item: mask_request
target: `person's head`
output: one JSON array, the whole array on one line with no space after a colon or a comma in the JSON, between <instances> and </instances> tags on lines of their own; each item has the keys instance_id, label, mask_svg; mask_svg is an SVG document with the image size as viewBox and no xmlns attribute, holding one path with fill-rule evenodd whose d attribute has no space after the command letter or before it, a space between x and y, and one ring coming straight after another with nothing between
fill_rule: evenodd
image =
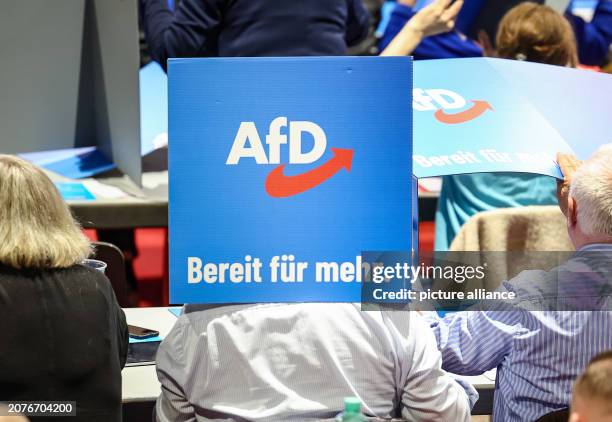
<instances>
[{"instance_id":1,"label":"person's head","mask_svg":"<svg viewBox=\"0 0 612 422\"><path fill-rule=\"evenodd\" d=\"M577 248L590 243L612 243L612 143L602 147L588 160L583 163L576 171L571 180L566 217L568 224L568 231L571 239Z\"/></svg>"},{"instance_id":2,"label":"person's head","mask_svg":"<svg viewBox=\"0 0 612 422\"><path fill-rule=\"evenodd\" d=\"M567 19L548 6L526 2L513 7L502 19L499 25L496 38L496 48L498 57L508 59L529 61L554 65L575 67L577 63L577 51L575 38L573 30Z\"/></svg>"},{"instance_id":3,"label":"person's head","mask_svg":"<svg viewBox=\"0 0 612 422\"><path fill-rule=\"evenodd\" d=\"M64 268L79 263L91 253L91 245L73 218L68 206L63 200L55 186L42 170L26 161L14 156L0 155L0 263L16 269L29 268Z\"/></svg>"},{"instance_id":4,"label":"person's head","mask_svg":"<svg viewBox=\"0 0 612 422\"><path fill-rule=\"evenodd\" d=\"M4 405L0 404L0 422L29 422L29 419L22 415L21 413L17 414L10 414L10 417L9 414L9 408Z\"/></svg>"},{"instance_id":5,"label":"person's head","mask_svg":"<svg viewBox=\"0 0 612 422\"><path fill-rule=\"evenodd\" d=\"M612 422L612 351L608 351L597 356L589 363L583 374L579 376L574 385L570 414L570 422Z\"/></svg>"}]
</instances>

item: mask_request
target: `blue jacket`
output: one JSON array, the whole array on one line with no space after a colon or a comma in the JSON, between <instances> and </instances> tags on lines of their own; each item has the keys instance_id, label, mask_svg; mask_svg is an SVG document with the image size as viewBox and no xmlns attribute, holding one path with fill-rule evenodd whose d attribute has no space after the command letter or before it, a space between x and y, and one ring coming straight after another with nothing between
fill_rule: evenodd
<instances>
[{"instance_id":1,"label":"blue jacket","mask_svg":"<svg viewBox=\"0 0 612 422\"><path fill-rule=\"evenodd\" d=\"M234 56L287 56L344 55L348 46L356 44L366 36L369 28L369 16L360 0L182 0L175 13L168 9L166 0L141 0L141 13L151 56L165 68L167 59L173 57Z\"/></svg>"},{"instance_id":2,"label":"blue jacket","mask_svg":"<svg viewBox=\"0 0 612 422\"><path fill-rule=\"evenodd\" d=\"M574 29L578 46L579 61L583 64L588 65L601 65L604 60L607 56L612 40L612 0L599 0L598 5L594 12L593 19L588 23L581 18L572 14L568 13L566 15L572 24Z\"/></svg>"}]
</instances>

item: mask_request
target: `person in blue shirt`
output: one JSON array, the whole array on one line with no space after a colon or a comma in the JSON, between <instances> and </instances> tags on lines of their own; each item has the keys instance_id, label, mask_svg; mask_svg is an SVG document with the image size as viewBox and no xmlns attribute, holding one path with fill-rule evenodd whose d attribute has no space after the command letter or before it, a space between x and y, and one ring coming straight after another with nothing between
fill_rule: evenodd
<instances>
[{"instance_id":1,"label":"person in blue shirt","mask_svg":"<svg viewBox=\"0 0 612 422\"><path fill-rule=\"evenodd\" d=\"M578 48L579 62L586 65L595 66L601 65L605 60L609 52L612 41L612 0L598 0L591 22L587 22L581 17L572 12L572 4L569 5L565 15L572 25L575 35ZM472 57L478 57L486 55L481 46L457 30L432 37L425 38L413 53L415 60ZM399 32L405 24L415 13L414 7L417 0L397 0L397 4L392 12L391 17L379 44L379 50L383 50ZM484 1L472 0L469 19L465 19L466 23L474 22L474 16L483 5ZM458 24L458 28L469 26ZM476 32L473 27L471 32Z\"/></svg>"},{"instance_id":2,"label":"person in blue shirt","mask_svg":"<svg viewBox=\"0 0 612 422\"><path fill-rule=\"evenodd\" d=\"M579 60L581 64L596 66L601 65L608 55L612 41L612 0L599 0L591 21L587 22L580 17L568 11L566 15L573 27L578 45Z\"/></svg>"},{"instance_id":3,"label":"person in blue shirt","mask_svg":"<svg viewBox=\"0 0 612 422\"><path fill-rule=\"evenodd\" d=\"M556 203L556 187L554 179L550 177L515 173L480 173L444 177L436 214L435 235L435 250L447 250L460 228L470 217L479 212L499 208L505 208L532 205L551 205ZM502 58L574 67L577 62L576 46L571 26L563 16L546 6L526 2L510 10L504 17L500 23L497 35L497 54Z\"/></svg>"},{"instance_id":4,"label":"person in blue shirt","mask_svg":"<svg viewBox=\"0 0 612 422\"><path fill-rule=\"evenodd\" d=\"M515 298L502 302L484 302L469 311L450 314L440 319L435 312L427 312L425 316L434 331L443 362L442 368L458 375L476 375L497 367L493 412L493 422L534 421L545 414L570 406L573 381L596 354L612 349L612 279L610 271L612 267L612 145L607 145L582 165L572 156L560 155L558 161L565 179L559 190L558 203L567 220L568 234L576 249L575 253L562 265L550 271L530 270L522 272L499 288L496 293L513 293Z\"/></svg>"},{"instance_id":5,"label":"person in blue shirt","mask_svg":"<svg viewBox=\"0 0 612 422\"><path fill-rule=\"evenodd\" d=\"M458 0L451 2L451 0L435 0L410 18L410 19L380 54L380 56L405 56L412 53L417 46L426 38L441 33L446 33L454 29L458 13L462 8L463 4L463 0Z\"/></svg>"},{"instance_id":6,"label":"person in blue shirt","mask_svg":"<svg viewBox=\"0 0 612 422\"><path fill-rule=\"evenodd\" d=\"M449 58L468 57L479 57L483 55L482 48L473 41L457 30L452 31L424 38L412 53L412 55L416 60ZM416 13L414 6L417 0L398 0L397 4L393 10L388 24L379 44L379 50L383 52L391 42L400 32L406 24Z\"/></svg>"},{"instance_id":7,"label":"person in blue shirt","mask_svg":"<svg viewBox=\"0 0 612 422\"><path fill-rule=\"evenodd\" d=\"M298 1L276 0L182 0L175 13L168 8L166 0L141 0L141 14L147 41L152 58L166 68L167 58L191 57L272 56L325 56L346 54L347 47L357 44L367 35L369 28L369 16L361 0L302 0Z\"/></svg>"}]
</instances>

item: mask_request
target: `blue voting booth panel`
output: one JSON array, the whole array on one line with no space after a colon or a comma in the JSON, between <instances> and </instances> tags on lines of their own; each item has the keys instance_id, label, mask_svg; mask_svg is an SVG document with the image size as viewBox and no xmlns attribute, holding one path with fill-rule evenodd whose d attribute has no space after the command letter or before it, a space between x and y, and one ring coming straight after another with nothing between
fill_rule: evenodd
<instances>
[{"instance_id":1,"label":"blue voting booth panel","mask_svg":"<svg viewBox=\"0 0 612 422\"><path fill-rule=\"evenodd\" d=\"M560 176L554 161L556 151L570 150L562 137L530 101L528 92L521 92L513 88L512 81L501 74L489 59L473 59L420 61L415 67L414 98L414 123L415 127L414 160L414 170L417 177L500 171L541 173L553 176Z\"/></svg>"},{"instance_id":2,"label":"blue voting booth panel","mask_svg":"<svg viewBox=\"0 0 612 422\"><path fill-rule=\"evenodd\" d=\"M612 75L588 70L580 70L563 67L515 61L497 60L492 62L495 69L507 80L512 82L511 88L525 96L549 124L554 127L572 151L581 159L588 159L601 145L612 142L610 134L610 123L612 119L612 109L610 105L610 94L612 90Z\"/></svg>"},{"instance_id":3,"label":"blue voting booth panel","mask_svg":"<svg viewBox=\"0 0 612 422\"><path fill-rule=\"evenodd\" d=\"M170 299L172 303L201 303L305 301L350 302L359 301L361 284L355 280L355 269L362 251L410 251L413 236L412 205L412 120L411 111L412 65L410 58L338 58L244 58L178 59L169 61L170 265ZM335 263L346 272L341 276L317 277L317 263ZM282 262L306 264L301 282L296 273L282 279ZM256 278L255 260L260 262L260 282ZM272 261L280 264L275 271L271 265ZM224 269L222 263L236 266Z\"/></svg>"},{"instance_id":4,"label":"blue voting booth panel","mask_svg":"<svg viewBox=\"0 0 612 422\"><path fill-rule=\"evenodd\" d=\"M557 152L574 153L585 159L601 145L610 141L606 127L612 116L609 107L607 93L612 91L612 77L594 72L540 64L498 59L472 58L423 61L415 63L414 98L414 173L418 178L433 176L483 172L525 172L562 177L555 161Z\"/></svg>"}]
</instances>

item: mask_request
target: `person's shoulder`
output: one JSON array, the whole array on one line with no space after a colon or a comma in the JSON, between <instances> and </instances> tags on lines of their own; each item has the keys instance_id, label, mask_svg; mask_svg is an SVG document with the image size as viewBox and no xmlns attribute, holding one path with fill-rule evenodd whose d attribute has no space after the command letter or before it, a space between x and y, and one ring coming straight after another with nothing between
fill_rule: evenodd
<instances>
[{"instance_id":1,"label":"person's shoulder","mask_svg":"<svg viewBox=\"0 0 612 422\"><path fill-rule=\"evenodd\" d=\"M63 281L69 282L73 280L85 283L89 281L95 283L100 283L107 278L100 272L79 264L68 267L60 268L24 268L18 269L0 264L0 277L6 278L23 279L43 279L54 278Z\"/></svg>"},{"instance_id":2,"label":"person's shoulder","mask_svg":"<svg viewBox=\"0 0 612 422\"><path fill-rule=\"evenodd\" d=\"M76 264L65 268L54 270L60 273L66 277L72 277L89 280L96 283L100 283L104 281L108 284L108 280L102 272L81 264Z\"/></svg>"},{"instance_id":3,"label":"person's shoulder","mask_svg":"<svg viewBox=\"0 0 612 422\"><path fill-rule=\"evenodd\" d=\"M503 302L516 309L520 309L528 311L554 310L560 306L559 300L564 298L562 291L567 284L559 274L564 265L546 271L544 270L525 270L510 280L502 283L504 289L509 292L513 292L513 299Z\"/></svg>"},{"instance_id":4,"label":"person's shoulder","mask_svg":"<svg viewBox=\"0 0 612 422\"><path fill-rule=\"evenodd\" d=\"M63 284L77 284L82 291L88 289L103 292L105 295L110 293L112 289L111 283L104 273L81 264L77 264L72 266L64 268L51 270L47 270L46 274L51 277L58 279Z\"/></svg>"},{"instance_id":5,"label":"person's shoulder","mask_svg":"<svg viewBox=\"0 0 612 422\"><path fill-rule=\"evenodd\" d=\"M253 303L249 304L215 305L186 305L175 326L176 330L198 334L207 331L210 325L241 325L240 321L249 321L250 325L264 327L269 324L270 318L276 319L280 318L288 324L292 321L300 321L303 329L310 328L318 330L319 324L323 324L328 327L334 327L340 325L353 327L364 324L371 326L376 325L381 327L385 325L380 311L363 312L359 304L345 303Z\"/></svg>"},{"instance_id":6,"label":"person's shoulder","mask_svg":"<svg viewBox=\"0 0 612 422\"><path fill-rule=\"evenodd\" d=\"M16 269L5 266L0 266L0 281L4 289L12 295L19 296L34 294L41 294L45 295L51 292L63 291L62 297L103 297L105 302L114 302L111 283L103 273L81 265L74 265L66 268L32 268Z\"/></svg>"},{"instance_id":7,"label":"person's shoulder","mask_svg":"<svg viewBox=\"0 0 612 422\"><path fill-rule=\"evenodd\" d=\"M3 278L22 277L23 275L21 271L5 265L0 262L0 277Z\"/></svg>"}]
</instances>

